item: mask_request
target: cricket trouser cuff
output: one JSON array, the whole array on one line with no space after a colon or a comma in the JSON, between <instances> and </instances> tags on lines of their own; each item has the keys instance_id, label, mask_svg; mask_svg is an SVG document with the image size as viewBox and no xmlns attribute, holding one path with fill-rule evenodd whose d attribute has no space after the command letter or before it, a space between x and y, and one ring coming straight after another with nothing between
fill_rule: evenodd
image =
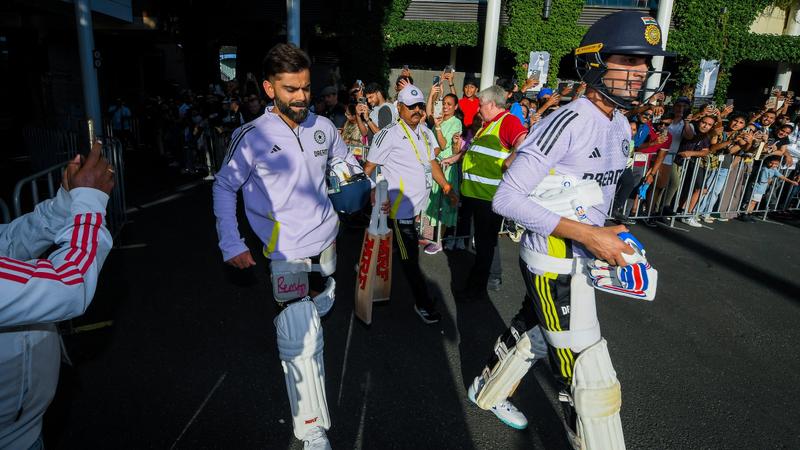
<instances>
[{"instance_id":1,"label":"cricket trouser cuff","mask_svg":"<svg viewBox=\"0 0 800 450\"><path fill-rule=\"evenodd\" d=\"M331 423L326 398L323 350L324 345L322 328L316 306L310 301L301 301L288 306L273 320L276 327L278 352L284 372L287 391L292 414L295 437L301 440L312 429L319 426L327 430Z\"/></svg>"}]
</instances>

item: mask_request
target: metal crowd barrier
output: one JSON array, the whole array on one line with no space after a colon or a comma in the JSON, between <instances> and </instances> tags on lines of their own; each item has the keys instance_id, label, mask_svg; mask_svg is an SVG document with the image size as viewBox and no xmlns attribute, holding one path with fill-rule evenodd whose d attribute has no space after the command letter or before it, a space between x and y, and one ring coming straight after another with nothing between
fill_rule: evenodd
<instances>
[{"instance_id":1,"label":"metal crowd barrier","mask_svg":"<svg viewBox=\"0 0 800 450\"><path fill-rule=\"evenodd\" d=\"M27 127L22 130L23 140L31 157L32 168L37 171L44 170L62 162L70 159L77 153L81 142L77 132L65 130L31 127Z\"/></svg>"},{"instance_id":2,"label":"metal crowd barrier","mask_svg":"<svg viewBox=\"0 0 800 450\"><path fill-rule=\"evenodd\" d=\"M0 200L0 216L2 219L2 223L8 223L11 221L11 217L9 209L5 201L1 199Z\"/></svg>"},{"instance_id":3,"label":"metal crowd barrier","mask_svg":"<svg viewBox=\"0 0 800 450\"><path fill-rule=\"evenodd\" d=\"M34 206L44 199L55 196L61 182L63 169L71 158L68 154L62 161L19 180L14 187L12 198L12 205L14 218L21 216L25 210L32 210ZM122 144L117 138L107 137L103 139L103 154L114 167L115 185L108 202L106 217L106 223L112 234L116 236L126 222L125 181L125 168ZM40 193L44 189L47 196L43 198Z\"/></svg>"},{"instance_id":4,"label":"metal crowd barrier","mask_svg":"<svg viewBox=\"0 0 800 450\"><path fill-rule=\"evenodd\" d=\"M232 131L219 131L214 128L203 130L202 138L198 141L200 142L198 150L203 156L203 163L208 171L207 180L213 180L215 173L219 171L223 163L227 152L227 148L231 138Z\"/></svg>"},{"instance_id":5,"label":"metal crowd barrier","mask_svg":"<svg viewBox=\"0 0 800 450\"><path fill-rule=\"evenodd\" d=\"M670 168L670 178L662 188L658 188L661 172L657 173L653 182L649 187L645 198L640 198L635 188L632 199L626 199L621 212L630 219L661 219L670 226L674 226L675 219L683 219L708 216L725 219L731 219L747 212L755 183L757 183L763 160L755 160L749 155L725 155L725 158L733 158L726 174L723 169L700 168L700 160L707 157L685 158L680 165L677 156ZM777 178L772 180L766 192L751 213L765 221L770 212L800 209L800 189L791 189L791 185ZM785 166L783 156L779 165L781 175L788 177L793 169ZM647 163L644 170L638 170L638 180L651 168L651 163ZM696 192L697 198L693 203L692 198ZM696 189L698 179L700 188ZM611 212L616 210L612 205Z\"/></svg>"}]
</instances>

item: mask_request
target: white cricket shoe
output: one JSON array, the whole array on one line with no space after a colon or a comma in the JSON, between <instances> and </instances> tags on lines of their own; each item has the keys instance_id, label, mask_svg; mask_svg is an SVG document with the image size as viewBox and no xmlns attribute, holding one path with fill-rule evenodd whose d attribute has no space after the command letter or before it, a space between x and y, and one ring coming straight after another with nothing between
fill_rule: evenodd
<instances>
[{"instance_id":1,"label":"white cricket shoe","mask_svg":"<svg viewBox=\"0 0 800 450\"><path fill-rule=\"evenodd\" d=\"M331 450L331 446L327 437L325 430L321 427L315 427L306 433L303 439L304 445L304 450Z\"/></svg>"},{"instance_id":2,"label":"white cricket shoe","mask_svg":"<svg viewBox=\"0 0 800 450\"><path fill-rule=\"evenodd\" d=\"M506 399L491 408L490 411L507 426L520 430L527 428L528 422L524 414L507 399ZM470 401L477 405L476 394L477 396L478 387L481 383L481 377L479 376L474 379L468 390L468 397Z\"/></svg>"}]
</instances>

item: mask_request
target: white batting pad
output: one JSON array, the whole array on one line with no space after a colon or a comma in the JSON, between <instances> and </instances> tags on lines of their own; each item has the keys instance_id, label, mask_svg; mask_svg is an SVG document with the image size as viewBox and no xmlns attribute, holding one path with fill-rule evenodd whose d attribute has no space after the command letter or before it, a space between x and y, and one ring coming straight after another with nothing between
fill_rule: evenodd
<instances>
[{"instance_id":1,"label":"white batting pad","mask_svg":"<svg viewBox=\"0 0 800 450\"><path fill-rule=\"evenodd\" d=\"M312 301L301 301L290 305L275 318L279 354L284 371L287 390L293 418L294 434L301 441L307 432L317 426L329 429L330 420L326 397L323 352L323 334L317 309Z\"/></svg>"},{"instance_id":2,"label":"white batting pad","mask_svg":"<svg viewBox=\"0 0 800 450\"><path fill-rule=\"evenodd\" d=\"M619 411L621 407L621 392L620 385L610 359L605 338L584 350L577 358L573 369L572 394L577 415L577 430L582 450L625 450L625 444Z\"/></svg>"}]
</instances>

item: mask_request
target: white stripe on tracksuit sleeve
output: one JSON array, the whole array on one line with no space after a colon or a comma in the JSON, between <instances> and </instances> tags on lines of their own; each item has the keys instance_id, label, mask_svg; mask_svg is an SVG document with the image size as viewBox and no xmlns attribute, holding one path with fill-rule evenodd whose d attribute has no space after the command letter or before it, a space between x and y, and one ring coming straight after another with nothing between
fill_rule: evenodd
<instances>
[{"instance_id":1,"label":"white stripe on tracksuit sleeve","mask_svg":"<svg viewBox=\"0 0 800 450\"><path fill-rule=\"evenodd\" d=\"M53 241L59 248L46 259L31 259L37 249L41 252L54 223L58 222L56 209L62 204L53 199L50 204L36 206L38 210L16 220L0 231L0 252L13 257L0 257L0 327L5 327L61 321L80 315L86 310L94 294L100 269L112 246L112 238L104 223L108 195L98 190L90 188L74 188L69 193L71 200L69 211Z\"/></svg>"}]
</instances>

